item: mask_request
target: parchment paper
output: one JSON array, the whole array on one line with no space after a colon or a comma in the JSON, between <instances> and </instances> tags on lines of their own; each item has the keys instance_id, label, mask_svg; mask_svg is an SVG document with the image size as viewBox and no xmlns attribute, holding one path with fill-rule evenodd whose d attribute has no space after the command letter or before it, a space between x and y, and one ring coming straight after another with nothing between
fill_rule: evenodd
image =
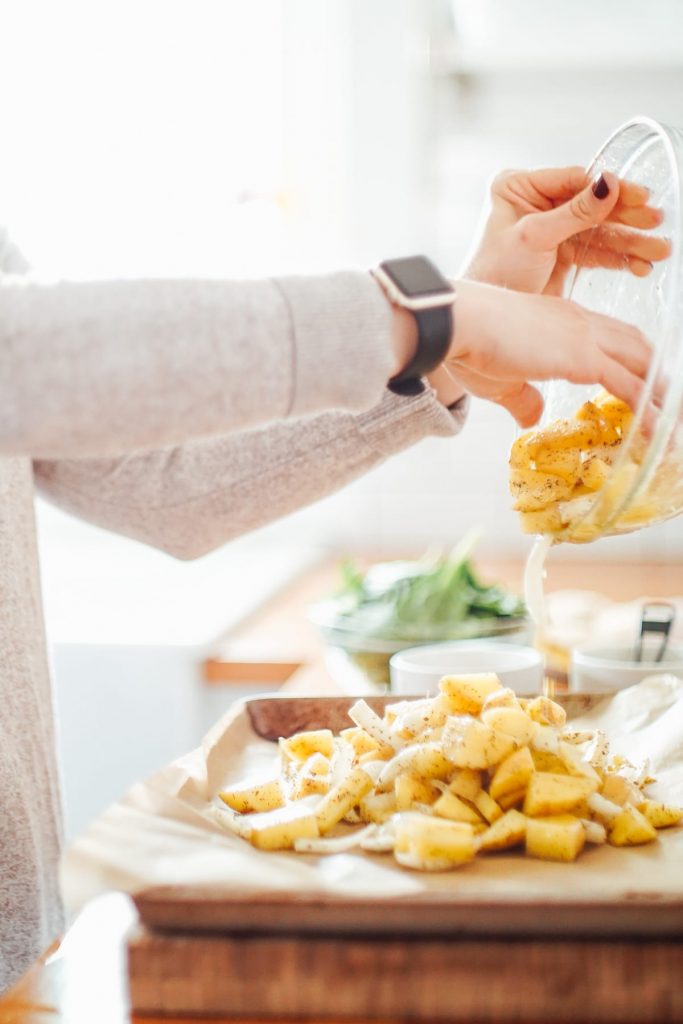
<instances>
[{"instance_id":1,"label":"parchment paper","mask_svg":"<svg viewBox=\"0 0 683 1024\"><path fill-rule=\"evenodd\" d=\"M221 883L227 891L320 891L349 896L397 897L431 889L457 891L467 898L565 896L583 900L615 898L624 893L683 894L683 827L660 831L658 841L637 848L588 847L573 865L533 860L517 853L481 856L465 867L437 875L419 874L399 867L391 856L358 852L320 857L284 852L266 854L218 826L211 808L220 789L239 780L271 777L277 770L277 746L254 735L243 703L235 707L210 731L199 748L134 787L92 824L65 855L62 873L63 889L69 910L76 911L87 900L106 890L138 891L152 885ZM683 680L660 674L605 700L575 722L578 727L598 727L607 731L613 752L623 754L633 761L648 757L658 781L648 789L648 795L683 805Z\"/></svg>"}]
</instances>

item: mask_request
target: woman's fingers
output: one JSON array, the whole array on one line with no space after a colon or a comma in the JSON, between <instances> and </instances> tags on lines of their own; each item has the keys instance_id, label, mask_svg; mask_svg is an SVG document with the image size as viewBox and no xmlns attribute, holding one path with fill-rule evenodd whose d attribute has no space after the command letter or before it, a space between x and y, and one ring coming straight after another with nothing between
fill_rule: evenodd
<instances>
[{"instance_id":1,"label":"woman's fingers","mask_svg":"<svg viewBox=\"0 0 683 1024\"><path fill-rule=\"evenodd\" d=\"M528 215L519 221L517 228L520 239L532 249L545 252L557 249L560 244L591 227L602 223L609 217L615 207L619 197L619 179L609 172L604 172L596 181L581 190L568 201L552 210Z\"/></svg>"},{"instance_id":2,"label":"woman's fingers","mask_svg":"<svg viewBox=\"0 0 683 1024\"><path fill-rule=\"evenodd\" d=\"M653 229L661 224L665 218L662 209L650 206L628 207L618 203L610 216L610 221L622 224L626 226L643 230Z\"/></svg>"},{"instance_id":3,"label":"woman's fingers","mask_svg":"<svg viewBox=\"0 0 683 1024\"><path fill-rule=\"evenodd\" d=\"M599 248L616 253L628 254L652 262L657 262L665 259L670 256L672 248L670 240L659 236L643 234L614 225L603 225L582 234L575 239L577 246L584 242L595 248Z\"/></svg>"}]
</instances>

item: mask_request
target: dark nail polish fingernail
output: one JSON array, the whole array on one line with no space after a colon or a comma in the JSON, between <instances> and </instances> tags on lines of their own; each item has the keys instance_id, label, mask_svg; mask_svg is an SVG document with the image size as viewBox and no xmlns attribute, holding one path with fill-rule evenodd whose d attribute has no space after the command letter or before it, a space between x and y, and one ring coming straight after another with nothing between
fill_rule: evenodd
<instances>
[{"instance_id":1,"label":"dark nail polish fingernail","mask_svg":"<svg viewBox=\"0 0 683 1024\"><path fill-rule=\"evenodd\" d=\"M599 200L605 199L609 193L609 186L604 176L601 174L594 182L592 188L593 195Z\"/></svg>"}]
</instances>

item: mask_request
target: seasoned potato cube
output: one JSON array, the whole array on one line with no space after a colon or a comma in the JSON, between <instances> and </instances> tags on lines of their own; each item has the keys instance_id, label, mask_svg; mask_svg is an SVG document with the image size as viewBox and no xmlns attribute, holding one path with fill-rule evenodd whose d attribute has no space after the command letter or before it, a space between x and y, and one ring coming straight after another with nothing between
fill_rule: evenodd
<instances>
[{"instance_id":1,"label":"seasoned potato cube","mask_svg":"<svg viewBox=\"0 0 683 1024\"><path fill-rule=\"evenodd\" d=\"M532 754L527 747L522 747L509 755L497 768L491 780L489 787L490 796L495 800L499 800L509 794L525 791L531 777L535 770Z\"/></svg>"},{"instance_id":2,"label":"seasoned potato cube","mask_svg":"<svg viewBox=\"0 0 683 1024\"><path fill-rule=\"evenodd\" d=\"M535 459L536 470L557 476L573 485L579 481L581 474L581 451L577 448L568 448L560 449L552 447L543 447L538 450Z\"/></svg>"},{"instance_id":3,"label":"seasoned potato cube","mask_svg":"<svg viewBox=\"0 0 683 1024\"><path fill-rule=\"evenodd\" d=\"M442 694L446 697L450 714L464 713L475 715L479 713L487 697L502 688L498 677L492 673L474 673L476 674L444 676L439 683L439 688Z\"/></svg>"},{"instance_id":4,"label":"seasoned potato cube","mask_svg":"<svg viewBox=\"0 0 683 1024\"><path fill-rule=\"evenodd\" d=\"M530 743L537 729L537 724L529 718L528 714L520 708L506 707L497 707L481 711L480 720L496 731L511 736L521 746Z\"/></svg>"},{"instance_id":5,"label":"seasoned potato cube","mask_svg":"<svg viewBox=\"0 0 683 1024\"><path fill-rule=\"evenodd\" d=\"M418 814L405 814L399 816L396 826L395 854L408 854L412 864L406 858L400 863L407 863L411 866L423 865L428 867L436 862L441 862L448 868L469 862L474 858L478 845L473 828L468 824L440 819Z\"/></svg>"},{"instance_id":6,"label":"seasoned potato cube","mask_svg":"<svg viewBox=\"0 0 683 1024\"><path fill-rule=\"evenodd\" d=\"M557 774L569 774L564 763L558 755L548 751L532 749L531 753L536 771L549 772Z\"/></svg>"},{"instance_id":7,"label":"seasoned potato cube","mask_svg":"<svg viewBox=\"0 0 683 1024\"><path fill-rule=\"evenodd\" d=\"M342 738L353 747L355 754L359 757L370 752L375 752L380 746L379 742L362 728L355 726L340 731L340 737ZM393 754L393 747L390 752Z\"/></svg>"},{"instance_id":8,"label":"seasoned potato cube","mask_svg":"<svg viewBox=\"0 0 683 1024\"><path fill-rule=\"evenodd\" d=\"M602 442L599 426L592 419L559 419L543 427L531 432L527 445L532 457L536 459L540 451L544 448L555 450L577 448L581 450L589 449Z\"/></svg>"},{"instance_id":9,"label":"seasoned potato cube","mask_svg":"<svg viewBox=\"0 0 683 1024\"><path fill-rule=\"evenodd\" d=\"M526 788L522 788L500 796L497 802L504 811L520 806L523 802L526 795Z\"/></svg>"},{"instance_id":10,"label":"seasoned potato cube","mask_svg":"<svg viewBox=\"0 0 683 1024\"><path fill-rule=\"evenodd\" d=\"M439 791L428 782L406 773L398 776L395 780L394 791L396 806L399 811L405 811L410 809L414 803L433 804L440 796Z\"/></svg>"},{"instance_id":11,"label":"seasoned potato cube","mask_svg":"<svg viewBox=\"0 0 683 1024\"><path fill-rule=\"evenodd\" d=\"M494 822L502 816L503 812L499 805L486 791L482 789L475 796L473 802L479 812L486 820L489 824Z\"/></svg>"},{"instance_id":12,"label":"seasoned potato cube","mask_svg":"<svg viewBox=\"0 0 683 1024\"><path fill-rule=\"evenodd\" d=\"M649 842L656 838L656 831L654 827L643 814L634 806L629 804L623 807L621 811L613 821L608 834L608 840L610 844L617 846L637 845Z\"/></svg>"},{"instance_id":13,"label":"seasoned potato cube","mask_svg":"<svg viewBox=\"0 0 683 1024\"><path fill-rule=\"evenodd\" d=\"M597 789L597 783L590 779L544 772L536 772L530 777L524 804L524 813L528 816L558 815L571 810L576 807Z\"/></svg>"},{"instance_id":14,"label":"seasoned potato cube","mask_svg":"<svg viewBox=\"0 0 683 1024\"><path fill-rule=\"evenodd\" d=\"M482 851L492 851L506 849L522 844L525 840L527 821L523 814L512 808L492 823L489 827L480 837L479 846Z\"/></svg>"},{"instance_id":15,"label":"seasoned potato cube","mask_svg":"<svg viewBox=\"0 0 683 1024\"><path fill-rule=\"evenodd\" d=\"M650 799L646 799L637 805L639 811L643 814L653 827L657 829L669 827L677 824L683 820L683 808L673 806Z\"/></svg>"},{"instance_id":16,"label":"seasoned potato cube","mask_svg":"<svg viewBox=\"0 0 683 1024\"><path fill-rule=\"evenodd\" d=\"M636 785L629 780L617 774L609 773L604 778L600 791L602 796L606 799L621 806L628 804L632 804L636 806L642 801L642 794Z\"/></svg>"},{"instance_id":17,"label":"seasoned potato cube","mask_svg":"<svg viewBox=\"0 0 683 1024\"><path fill-rule=\"evenodd\" d=\"M476 795L482 788L482 776L479 770L464 768L460 768L453 771L448 784L450 791L463 799L472 801Z\"/></svg>"},{"instance_id":18,"label":"seasoned potato cube","mask_svg":"<svg viewBox=\"0 0 683 1024\"><path fill-rule=\"evenodd\" d=\"M318 752L330 759L334 751L334 736L330 729L315 730L299 732L280 742L283 749L295 759L299 761L305 761L313 754Z\"/></svg>"},{"instance_id":19,"label":"seasoned potato cube","mask_svg":"<svg viewBox=\"0 0 683 1024\"><path fill-rule=\"evenodd\" d=\"M599 432L600 440L597 444L610 444L620 440L620 435L611 421L603 415L599 407L593 402L590 401L583 404L576 412L575 417L579 420L588 420L595 424Z\"/></svg>"},{"instance_id":20,"label":"seasoned potato cube","mask_svg":"<svg viewBox=\"0 0 683 1024\"><path fill-rule=\"evenodd\" d=\"M510 475L509 482L510 492L514 499L514 509L521 512L531 512L543 509L555 501L567 499L572 495L573 484L557 476L531 469L512 469Z\"/></svg>"},{"instance_id":21,"label":"seasoned potato cube","mask_svg":"<svg viewBox=\"0 0 683 1024\"><path fill-rule=\"evenodd\" d=\"M370 792L360 799L358 803L358 809L362 821L375 824L384 824L397 810L395 792L377 793Z\"/></svg>"},{"instance_id":22,"label":"seasoned potato cube","mask_svg":"<svg viewBox=\"0 0 683 1024\"><path fill-rule=\"evenodd\" d=\"M500 707L520 709L521 705L519 699L513 690L506 687L492 692L487 696L482 707L482 711Z\"/></svg>"},{"instance_id":23,"label":"seasoned potato cube","mask_svg":"<svg viewBox=\"0 0 683 1024\"><path fill-rule=\"evenodd\" d=\"M629 406L624 402L608 392L604 391L594 399L595 403L598 408L603 420L607 421L617 429L619 436L623 438L630 426L633 417L633 413Z\"/></svg>"},{"instance_id":24,"label":"seasoned potato cube","mask_svg":"<svg viewBox=\"0 0 683 1024\"><path fill-rule=\"evenodd\" d=\"M291 785L289 795L291 800L297 800L314 795L324 795L329 791L331 783L329 775L316 774L315 772L307 771L303 768L298 774Z\"/></svg>"},{"instance_id":25,"label":"seasoned potato cube","mask_svg":"<svg viewBox=\"0 0 683 1024\"><path fill-rule=\"evenodd\" d=\"M271 811L252 815L249 819L250 831L248 837L252 845L262 850L279 850L292 848L297 838L316 838L319 834L315 815L309 809L293 804Z\"/></svg>"},{"instance_id":26,"label":"seasoned potato cube","mask_svg":"<svg viewBox=\"0 0 683 1024\"><path fill-rule=\"evenodd\" d=\"M322 836L345 816L349 810L357 804L373 787L373 779L360 767L355 767L349 775L335 786L325 795L316 809L315 815L319 832Z\"/></svg>"},{"instance_id":27,"label":"seasoned potato cube","mask_svg":"<svg viewBox=\"0 0 683 1024\"><path fill-rule=\"evenodd\" d=\"M273 810L282 806L285 800L280 780L276 778L250 787L225 790L219 793L220 799L232 809L241 813L261 812Z\"/></svg>"},{"instance_id":28,"label":"seasoned potato cube","mask_svg":"<svg viewBox=\"0 0 683 1024\"><path fill-rule=\"evenodd\" d=\"M529 534L553 534L559 532L564 526L559 508L554 504L544 508L533 511L520 512L519 520L522 532Z\"/></svg>"},{"instance_id":29,"label":"seasoned potato cube","mask_svg":"<svg viewBox=\"0 0 683 1024\"><path fill-rule=\"evenodd\" d=\"M434 813L440 817L455 821L477 825L481 823L482 819L479 813L469 805L463 801L453 793L447 791L441 794L433 806Z\"/></svg>"},{"instance_id":30,"label":"seasoned potato cube","mask_svg":"<svg viewBox=\"0 0 683 1024\"><path fill-rule=\"evenodd\" d=\"M526 714L536 722L542 725L552 725L560 727L564 726L566 722L566 712L564 708L556 702L549 698L544 696L538 696L528 701L525 708Z\"/></svg>"},{"instance_id":31,"label":"seasoned potato cube","mask_svg":"<svg viewBox=\"0 0 683 1024\"><path fill-rule=\"evenodd\" d=\"M596 456L588 458L583 464L581 472L581 483L592 491L598 491L606 483L612 472L612 466Z\"/></svg>"},{"instance_id":32,"label":"seasoned potato cube","mask_svg":"<svg viewBox=\"0 0 683 1024\"><path fill-rule=\"evenodd\" d=\"M444 729L442 740L443 749L446 756L457 767L480 769L493 767L498 764L514 750L517 744L514 738L496 731L469 715L457 715L449 718Z\"/></svg>"},{"instance_id":33,"label":"seasoned potato cube","mask_svg":"<svg viewBox=\"0 0 683 1024\"><path fill-rule=\"evenodd\" d=\"M572 862L582 850L586 840L585 831L579 819L568 814L539 818L527 818L526 823L526 851L528 855L542 859Z\"/></svg>"}]
</instances>

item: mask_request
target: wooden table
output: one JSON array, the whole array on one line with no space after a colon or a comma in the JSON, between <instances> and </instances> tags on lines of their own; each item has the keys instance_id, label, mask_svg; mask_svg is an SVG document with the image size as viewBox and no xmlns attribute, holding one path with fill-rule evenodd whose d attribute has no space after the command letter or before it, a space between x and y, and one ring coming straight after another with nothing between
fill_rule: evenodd
<instances>
[{"instance_id":1,"label":"wooden table","mask_svg":"<svg viewBox=\"0 0 683 1024\"><path fill-rule=\"evenodd\" d=\"M126 934L135 922L135 911L129 899L121 894L107 894L87 906L60 943L48 950L27 974L10 992L0 999L0 1024L125 1024L133 1019L148 1024L181 1024L168 1018L130 1018L125 981L124 946ZM265 651L279 663L293 662L301 666L291 677L286 688L294 692L331 687L321 671L322 653L316 637L303 612L309 601L331 589L336 573L329 562L300 580L251 619L226 644L231 657L247 661L256 653ZM655 597L675 596L683 591L683 570L680 564L633 564L560 562L550 567L549 588L577 587L595 589L614 599L629 600L644 594ZM519 588L521 569L520 562L478 562L482 575ZM183 1018L183 1024L200 1024L200 1018ZM587 1023L590 1019L590 1001L587 1002ZM232 1017L231 1024L241 1024ZM250 1024L260 1023L250 1017Z\"/></svg>"}]
</instances>

